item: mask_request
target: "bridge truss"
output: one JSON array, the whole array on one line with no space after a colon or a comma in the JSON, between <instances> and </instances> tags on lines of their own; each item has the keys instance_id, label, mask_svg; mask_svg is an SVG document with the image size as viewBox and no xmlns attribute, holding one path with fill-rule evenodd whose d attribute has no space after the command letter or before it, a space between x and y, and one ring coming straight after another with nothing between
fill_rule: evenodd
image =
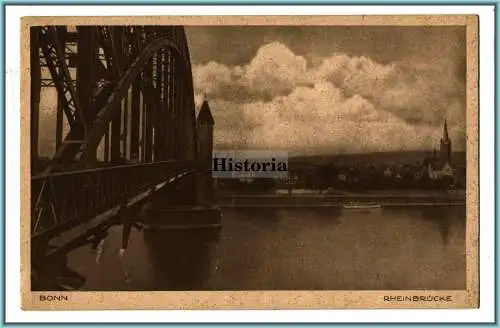
<instances>
[{"instance_id":1,"label":"bridge truss","mask_svg":"<svg viewBox=\"0 0 500 328\"><path fill-rule=\"evenodd\" d=\"M37 26L30 29L31 119L30 131L31 151L31 249L32 272L42 267L55 255L87 242L101 238L109 224L123 223L121 213L132 204L141 204L144 193L150 193L180 177L195 171L196 153L196 119L190 58L184 29L179 26ZM110 219L101 221L68 242L54 246L54 242L59 236L111 211ZM40 108L41 101L47 88L54 88L58 96L48 108ZM51 155L41 154L40 149L47 140L52 141L54 150ZM56 127L51 134L40 124L42 120L52 122Z\"/></svg>"}]
</instances>

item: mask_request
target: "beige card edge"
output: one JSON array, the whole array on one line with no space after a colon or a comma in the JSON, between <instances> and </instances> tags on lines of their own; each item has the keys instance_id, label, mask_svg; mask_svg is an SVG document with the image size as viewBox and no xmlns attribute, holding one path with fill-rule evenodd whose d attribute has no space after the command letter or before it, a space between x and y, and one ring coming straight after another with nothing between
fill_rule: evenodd
<instances>
[{"instance_id":1,"label":"beige card edge","mask_svg":"<svg viewBox=\"0 0 500 328\"><path fill-rule=\"evenodd\" d=\"M21 22L21 208L21 293L23 310L58 310L153 309L330 309L349 308L353 309L374 308L477 308L479 304L478 293L478 236L479 230L478 207L479 203L478 156L478 15L395 15L373 16L196 16L118 17L22 17ZM466 240L467 290L463 291L279 291L189 292L74 292L62 293L34 292L30 291L29 222L30 187L29 182L29 101L30 97L29 58L29 25L62 25L128 24L147 25L345 25L363 26L372 25L433 25L466 25L467 31L467 208ZM386 301L383 296L451 297L451 301L430 302ZM49 302L41 300L42 294L46 298L56 296L62 300Z\"/></svg>"}]
</instances>

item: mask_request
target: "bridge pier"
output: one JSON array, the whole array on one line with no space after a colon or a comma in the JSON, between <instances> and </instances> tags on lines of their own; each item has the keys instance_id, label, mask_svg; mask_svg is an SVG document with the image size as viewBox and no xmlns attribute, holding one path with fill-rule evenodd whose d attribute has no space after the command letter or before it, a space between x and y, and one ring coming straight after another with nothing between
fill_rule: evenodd
<instances>
[{"instance_id":1,"label":"bridge pier","mask_svg":"<svg viewBox=\"0 0 500 328\"><path fill-rule=\"evenodd\" d=\"M215 207L211 201L212 197L207 196L206 191L210 186L205 174L193 174L164 187L153 196L151 200L145 207L142 213L140 221L144 224L145 230L181 230L211 228L219 228L221 223L221 212L219 208Z\"/></svg>"},{"instance_id":2,"label":"bridge pier","mask_svg":"<svg viewBox=\"0 0 500 328\"><path fill-rule=\"evenodd\" d=\"M221 213L219 209L213 205L214 201L214 191L212 173L211 173L213 126L214 122L207 102L205 101L202 106L197 122L197 145L198 169L196 173L184 177L166 186L155 194L143 214L144 218L143 221L146 229L162 230L183 229L214 228L220 227L221 222Z\"/></svg>"}]
</instances>

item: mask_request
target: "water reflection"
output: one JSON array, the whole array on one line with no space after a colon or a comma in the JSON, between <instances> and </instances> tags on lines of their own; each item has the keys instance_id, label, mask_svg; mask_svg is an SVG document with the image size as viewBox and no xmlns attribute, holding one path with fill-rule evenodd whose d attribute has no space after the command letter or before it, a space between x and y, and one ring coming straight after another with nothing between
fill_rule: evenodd
<instances>
[{"instance_id":1,"label":"water reflection","mask_svg":"<svg viewBox=\"0 0 500 328\"><path fill-rule=\"evenodd\" d=\"M438 229L441 236L442 244L446 246L449 240L450 227L452 224L452 220L456 220L460 218L466 218L465 207L447 206L430 206L421 210L421 214L423 219L434 224L437 229Z\"/></svg>"},{"instance_id":2,"label":"water reflection","mask_svg":"<svg viewBox=\"0 0 500 328\"><path fill-rule=\"evenodd\" d=\"M70 254L69 266L87 278L86 290L347 290L464 289L466 280L465 259L465 207L409 207L405 206L368 211L345 210L338 208L281 208L223 209L223 227L219 230L133 232L126 257L117 263L116 255L121 241L121 229L116 229L110 232L100 264L95 264L95 254L83 249ZM120 264L125 268L121 273Z\"/></svg>"},{"instance_id":3,"label":"water reflection","mask_svg":"<svg viewBox=\"0 0 500 328\"><path fill-rule=\"evenodd\" d=\"M214 245L219 236L219 230L215 229L202 229L198 230L186 230L182 231L168 230L158 231L156 230L144 232L144 238L152 270L154 285L151 289L168 290L200 290L205 289L212 266L213 252Z\"/></svg>"}]
</instances>

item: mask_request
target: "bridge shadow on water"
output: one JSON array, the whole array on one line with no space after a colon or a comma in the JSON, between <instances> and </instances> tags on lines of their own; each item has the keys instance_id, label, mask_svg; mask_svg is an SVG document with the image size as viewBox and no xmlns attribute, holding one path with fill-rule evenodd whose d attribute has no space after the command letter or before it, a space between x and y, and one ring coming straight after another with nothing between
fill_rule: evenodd
<instances>
[{"instance_id":1,"label":"bridge shadow on water","mask_svg":"<svg viewBox=\"0 0 500 328\"><path fill-rule=\"evenodd\" d=\"M201 290L206 289L206 284L211 271L214 247L219 238L220 234L219 229L199 229L195 230L152 230L144 231L144 240L152 269L152 278L155 285L149 289L168 291L169 290Z\"/></svg>"}]
</instances>

